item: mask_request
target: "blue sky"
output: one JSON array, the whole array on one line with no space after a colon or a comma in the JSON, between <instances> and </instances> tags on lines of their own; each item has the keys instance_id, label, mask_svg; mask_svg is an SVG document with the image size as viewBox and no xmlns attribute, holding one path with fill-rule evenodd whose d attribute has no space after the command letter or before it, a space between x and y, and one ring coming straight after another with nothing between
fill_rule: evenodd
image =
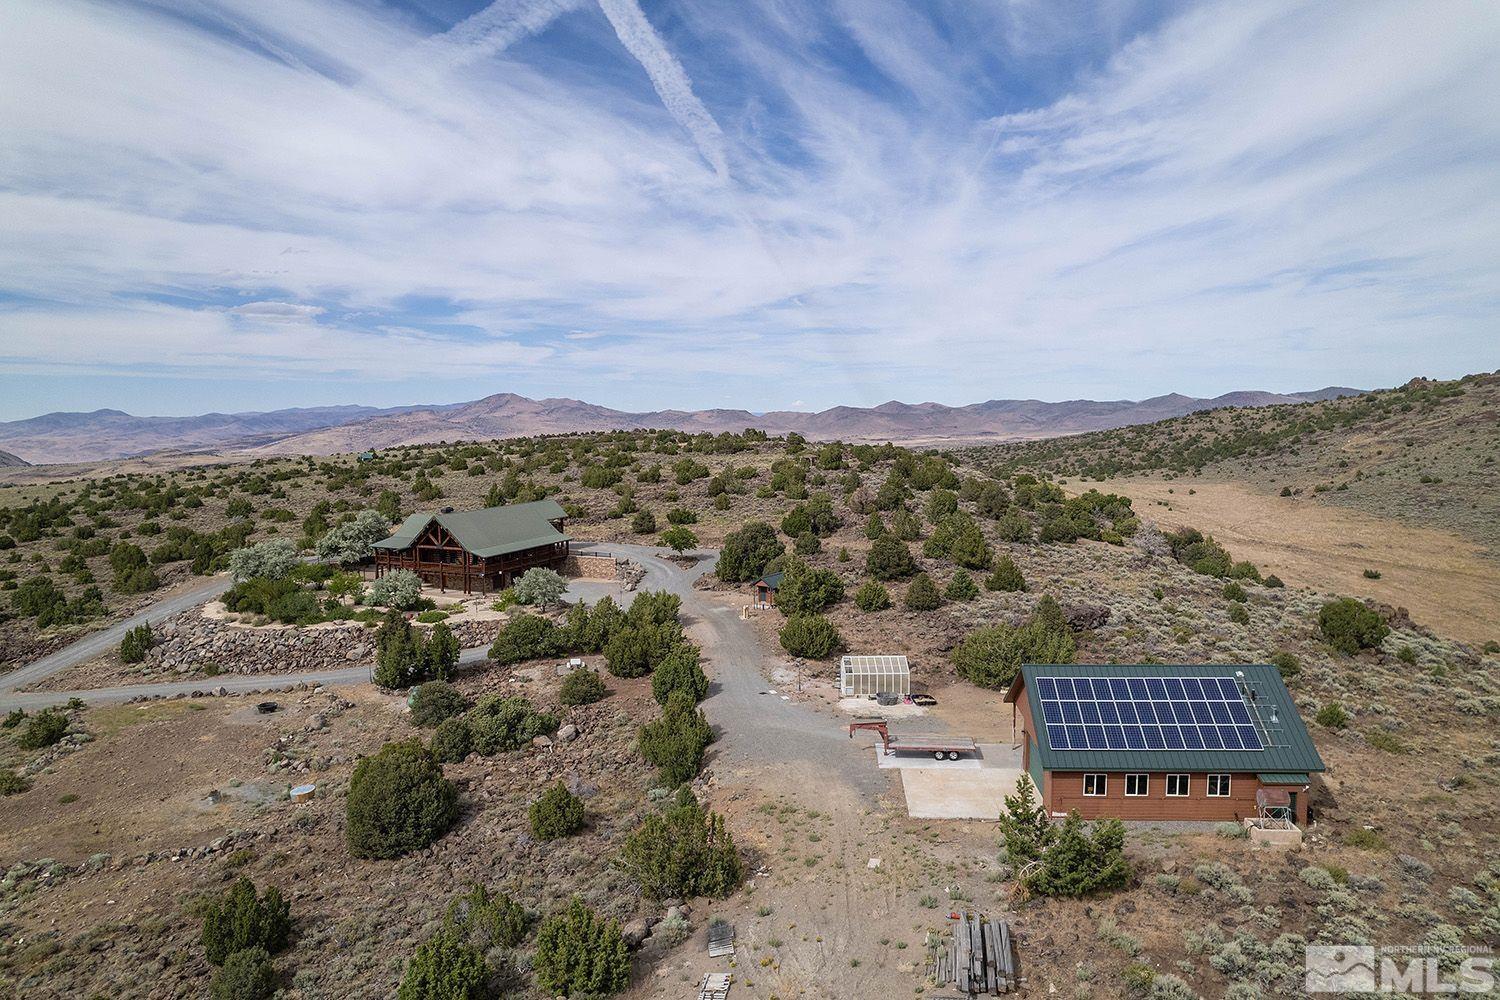
<instances>
[{"instance_id":1,"label":"blue sky","mask_svg":"<svg viewBox=\"0 0 1500 1000\"><path fill-rule=\"evenodd\" d=\"M1381 385L1498 367L1500 288L1500 4L1193 4L1032 0L830 0L411 0L11 1L0 10L0 420L103 405L153 415L340 403L450 402L501 391L579 398L628 409L729 406L763 409L1018 397L1139 398L1159 393Z\"/></svg>"}]
</instances>

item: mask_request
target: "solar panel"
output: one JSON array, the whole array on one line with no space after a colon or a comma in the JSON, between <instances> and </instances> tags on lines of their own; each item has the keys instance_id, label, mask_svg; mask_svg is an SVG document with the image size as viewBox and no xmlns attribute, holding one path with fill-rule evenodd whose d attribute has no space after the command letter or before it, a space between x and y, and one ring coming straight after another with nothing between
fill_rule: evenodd
<instances>
[{"instance_id":1,"label":"solar panel","mask_svg":"<svg viewBox=\"0 0 1500 1000\"><path fill-rule=\"evenodd\" d=\"M1052 749L1081 750L1261 750L1265 747L1237 684L1231 678L1155 677L1105 678L1095 677L1037 677L1036 692Z\"/></svg>"}]
</instances>

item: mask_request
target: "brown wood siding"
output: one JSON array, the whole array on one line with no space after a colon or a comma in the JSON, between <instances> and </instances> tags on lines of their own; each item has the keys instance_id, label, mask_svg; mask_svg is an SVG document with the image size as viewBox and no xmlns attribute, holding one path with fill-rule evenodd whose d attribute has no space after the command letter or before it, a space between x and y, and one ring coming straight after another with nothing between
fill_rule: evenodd
<instances>
[{"instance_id":1,"label":"brown wood siding","mask_svg":"<svg viewBox=\"0 0 1500 1000\"><path fill-rule=\"evenodd\" d=\"M1235 821L1257 815L1256 792L1261 786L1255 773L1233 773L1231 783L1231 794L1226 797L1207 797L1207 772L1191 772L1188 797L1167 797L1166 792L1166 772L1150 772L1149 791L1145 797L1125 796L1125 772L1108 772L1107 793L1101 797L1083 795L1084 772L1048 772L1047 808L1054 813L1063 814L1076 809L1083 819L1113 817L1129 820Z\"/></svg>"}]
</instances>

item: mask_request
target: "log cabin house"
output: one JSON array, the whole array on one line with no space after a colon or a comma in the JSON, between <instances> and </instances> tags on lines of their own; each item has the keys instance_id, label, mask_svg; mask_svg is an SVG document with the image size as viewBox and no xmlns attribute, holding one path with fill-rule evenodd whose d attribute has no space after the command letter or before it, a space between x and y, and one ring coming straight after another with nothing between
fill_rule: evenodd
<instances>
[{"instance_id":1,"label":"log cabin house","mask_svg":"<svg viewBox=\"0 0 1500 1000\"><path fill-rule=\"evenodd\" d=\"M1007 692L1024 768L1036 786L1048 815L1061 817L1076 809L1083 819L1230 821L1271 817L1306 825L1311 775L1325 768L1277 668L1271 665L1024 665Z\"/></svg>"},{"instance_id":2,"label":"log cabin house","mask_svg":"<svg viewBox=\"0 0 1500 1000\"><path fill-rule=\"evenodd\" d=\"M389 537L374 544L376 578L398 568L416 572L427 585L471 593L488 593L506 588L525 571L537 566L560 570L568 558L570 537L563 531L567 514L557 502L548 500L461 512L445 511L412 513Z\"/></svg>"}]
</instances>

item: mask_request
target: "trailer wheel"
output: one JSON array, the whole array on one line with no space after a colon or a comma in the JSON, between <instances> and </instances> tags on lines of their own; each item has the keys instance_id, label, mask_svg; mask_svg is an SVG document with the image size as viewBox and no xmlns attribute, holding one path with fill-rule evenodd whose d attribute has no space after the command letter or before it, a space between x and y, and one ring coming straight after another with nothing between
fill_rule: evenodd
<instances>
[{"instance_id":1,"label":"trailer wheel","mask_svg":"<svg viewBox=\"0 0 1500 1000\"><path fill-rule=\"evenodd\" d=\"M939 760L943 760L945 755L943 751L935 751L934 754L935 759Z\"/></svg>"},{"instance_id":2,"label":"trailer wheel","mask_svg":"<svg viewBox=\"0 0 1500 1000\"><path fill-rule=\"evenodd\" d=\"M958 760L960 757L960 753L957 751L950 751L948 755L950 760Z\"/></svg>"}]
</instances>

